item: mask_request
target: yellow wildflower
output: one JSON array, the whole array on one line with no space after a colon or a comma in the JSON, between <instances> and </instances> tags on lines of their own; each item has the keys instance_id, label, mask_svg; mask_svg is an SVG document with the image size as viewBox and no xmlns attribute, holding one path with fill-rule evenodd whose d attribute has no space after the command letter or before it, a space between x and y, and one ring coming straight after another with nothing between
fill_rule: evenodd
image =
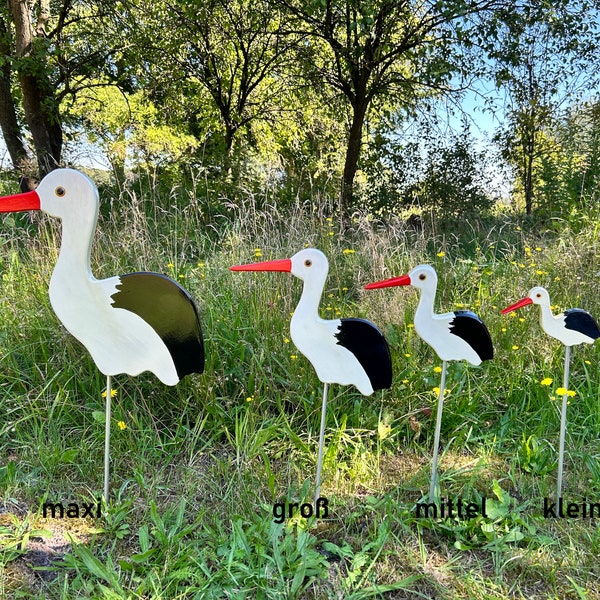
<instances>
[{"instance_id":1,"label":"yellow wildflower","mask_svg":"<svg viewBox=\"0 0 600 600\"><path fill-rule=\"evenodd\" d=\"M127 427L127 426L124 421L118 421L117 425L121 430L125 430Z\"/></svg>"},{"instance_id":2,"label":"yellow wildflower","mask_svg":"<svg viewBox=\"0 0 600 600\"><path fill-rule=\"evenodd\" d=\"M540 382L541 385L545 386L549 386L552 384L553 380L553 379L548 377L543 379Z\"/></svg>"},{"instance_id":3,"label":"yellow wildflower","mask_svg":"<svg viewBox=\"0 0 600 600\"><path fill-rule=\"evenodd\" d=\"M573 390L568 390L564 387L560 387L556 389L555 393L558 395L562 396L566 395L569 397L574 397L577 393Z\"/></svg>"}]
</instances>

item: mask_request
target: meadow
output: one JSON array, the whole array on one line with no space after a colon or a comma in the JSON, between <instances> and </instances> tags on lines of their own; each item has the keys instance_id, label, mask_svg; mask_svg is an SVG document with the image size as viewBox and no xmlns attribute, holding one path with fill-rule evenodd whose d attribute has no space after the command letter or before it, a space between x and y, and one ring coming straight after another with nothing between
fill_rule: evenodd
<instances>
[{"instance_id":1,"label":"meadow","mask_svg":"<svg viewBox=\"0 0 600 600\"><path fill-rule=\"evenodd\" d=\"M171 389L149 374L114 377L111 500L102 519L42 518L43 502L92 503L101 495L104 428L104 379L83 347L62 328L49 305L47 288L60 243L60 225L45 216L5 215L0 233L0 398L0 598L70 599L365 598L600 598L600 529L596 518L553 518L543 512L544 500L554 498L564 346L541 333L537 306L501 317L500 310L540 284L548 288L555 310L581 306L599 318L600 213L595 209L542 221L500 211L484 219L429 223L415 229L399 218L384 221L358 213L342 234L327 202L301 203L282 211L267 198L249 197L245 203L207 217L194 194L158 199L150 188L113 197L103 191L103 206L92 253L92 270L97 277L139 270L160 271L180 281L197 301L205 338L207 368ZM394 367L393 388L365 397L353 388L332 386L328 411L322 496L329 498L328 518L273 520L275 502L312 502L322 389L312 367L289 340L289 321L303 284L287 273L231 273L231 264L289 257L305 246L319 247L329 257L330 271L322 301L322 317L363 316L378 324L389 341ZM440 481L442 496L477 503L487 498L487 516L440 518L417 516L415 504L428 493L440 359L416 335L411 324L419 293L410 287L365 292L365 283L406 272L419 263L433 264L439 275L437 311L471 308L486 322L495 345L495 358L475 368L463 362L449 364L441 442ZM563 489L569 502L600 502L600 457L599 346L579 346L573 351Z\"/></svg>"}]
</instances>

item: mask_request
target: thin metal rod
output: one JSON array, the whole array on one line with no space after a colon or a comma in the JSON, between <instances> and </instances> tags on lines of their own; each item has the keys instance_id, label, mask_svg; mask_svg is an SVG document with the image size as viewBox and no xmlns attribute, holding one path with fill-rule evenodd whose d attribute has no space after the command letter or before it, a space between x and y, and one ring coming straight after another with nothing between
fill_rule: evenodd
<instances>
[{"instance_id":1,"label":"thin metal rod","mask_svg":"<svg viewBox=\"0 0 600 600\"><path fill-rule=\"evenodd\" d=\"M315 490L315 507L320 495L321 475L323 458L324 436L326 420L326 412L329 384L324 382L322 405L320 429L318 454L317 463L317 468Z\"/></svg>"},{"instance_id":2,"label":"thin metal rod","mask_svg":"<svg viewBox=\"0 0 600 600\"><path fill-rule=\"evenodd\" d=\"M429 496L429 501L433 503L437 477L437 470L438 456L443 406L447 366L447 362L444 360L442 364L442 370L439 395L438 400L436 422L434 440L434 446Z\"/></svg>"},{"instance_id":3,"label":"thin metal rod","mask_svg":"<svg viewBox=\"0 0 600 600\"><path fill-rule=\"evenodd\" d=\"M559 451L556 500L558 501L562 494L563 465L564 455L564 449L566 430L566 419L568 399L568 386L570 366L571 347L566 345L563 385L564 390L565 389L562 400L561 417L560 428Z\"/></svg>"},{"instance_id":4,"label":"thin metal rod","mask_svg":"<svg viewBox=\"0 0 600 600\"><path fill-rule=\"evenodd\" d=\"M104 500L106 505L108 506L109 492L109 482L110 460L110 441L111 419L111 376L107 375L106 394L106 402L105 425L105 440L104 463Z\"/></svg>"}]
</instances>

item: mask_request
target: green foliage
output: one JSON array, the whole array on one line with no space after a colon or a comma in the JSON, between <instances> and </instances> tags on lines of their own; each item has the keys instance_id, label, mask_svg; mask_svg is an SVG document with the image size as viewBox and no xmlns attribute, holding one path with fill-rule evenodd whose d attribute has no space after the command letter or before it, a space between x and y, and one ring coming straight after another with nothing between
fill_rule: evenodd
<instances>
[{"instance_id":1,"label":"green foliage","mask_svg":"<svg viewBox=\"0 0 600 600\"><path fill-rule=\"evenodd\" d=\"M407 144L385 137L376 138L365 166L366 180L362 190L363 206L377 215L396 214L411 211L432 215L439 218L477 216L491 208L493 201L490 191L489 176L485 171L486 157L484 151L478 151L467 127L460 133L453 134L446 139L441 138L435 129L431 129L426 126L419 128L420 139Z\"/></svg>"},{"instance_id":2,"label":"green foliage","mask_svg":"<svg viewBox=\"0 0 600 600\"><path fill-rule=\"evenodd\" d=\"M434 597L448 593L484 599L492 587L503 596L538 585L547 596L564 597L575 589L594 590L600 536L588 522L541 519L541 499L553 496L559 418L556 391L564 357L559 343L541 335L534 308L502 317L498 309L523 296L534 282L547 286L559 307L582 306L598 315L600 306L590 268L595 261L599 215L589 209L576 231L566 220L559 230L501 215L440 234L415 232L389 218L386 223L358 213L352 231L340 236L337 223L316 200L287 211L277 206L259 210L251 197L206 227L201 205L178 202L176 189L165 199L155 190L126 188L101 215L92 257L95 276L142 269L164 272L182 282L198 302L207 348L206 372L172 387L160 386L152 375L114 378L113 422L123 421L125 428L112 427L112 499L101 521L40 519L40 498L71 502L100 489L103 442L103 379L79 344L60 328L47 299L47 287L60 239L55 226L44 219L29 227L5 219L0 261L4 294L0 300L1 389L6 407L0 418L0 467L2 559L9 576L0 582L2 591L37 598L292 598L361 598L400 593ZM320 385L311 366L289 341L289 316L300 296L301 282L284 273L231 273L230 265L262 259L287 257L306 244L323 248L331 263L321 311L324 317L365 316L379 325L389 340L395 372L392 388L366 399L352 389L333 386L327 416L323 492L330 502L330 518L307 522L297 517L277 526L272 519L273 502L310 502L319 429ZM362 293L362 282L400 273L421 262L432 263L441 275L435 309L473 308L485 319L495 344L495 359L477 368L459 362L450 365L442 430L441 485L445 497L488 500L488 516L464 520L416 519L413 507L428 486L439 361L411 328L417 298L413 289ZM571 387L578 393L569 406L565 489L573 499L600 494L597 347L577 347L572 360ZM33 583L16 572L29 563L27 542L42 528L56 535L58 528L73 539L67 556L48 568L57 579Z\"/></svg>"}]
</instances>

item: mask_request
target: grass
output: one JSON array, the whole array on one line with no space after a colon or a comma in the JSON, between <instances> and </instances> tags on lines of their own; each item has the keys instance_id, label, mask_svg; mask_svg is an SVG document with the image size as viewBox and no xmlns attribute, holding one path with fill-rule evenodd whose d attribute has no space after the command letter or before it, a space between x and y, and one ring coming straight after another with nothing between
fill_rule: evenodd
<instances>
[{"instance_id":1,"label":"grass","mask_svg":"<svg viewBox=\"0 0 600 600\"><path fill-rule=\"evenodd\" d=\"M544 519L543 501L555 493L560 400L554 391L562 384L563 348L540 331L536 306L500 317L500 309L525 295L533 285L546 285L556 307L581 306L600 316L600 298L596 292L599 216L541 224L501 215L485 223L410 230L401 221L381 223L357 215L353 230L342 235L322 206L299 205L284 213L271 204L259 209L252 199L206 222L196 201L153 199L151 189L143 197L130 191L102 211L92 256L92 270L98 277L141 269L165 272L182 283L197 299L208 353L205 374L187 378L174 388L163 386L151 374L113 379L112 500L102 520L42 518L43 501L91 503L101 494L103 437L104 381L85 350L61 328L48 303L47 288L60 240L58 225L45 218L32 224L24 217L6 218L1 236L0 385L5 408L0 418L0 598L319 598L600 598L597 558L600 548L598 519ZM330 273L323 296L322 315L368 317L385 331L393 356L393 388L364 398L353 388L332 387L327 420L323 494L330 500L329 519L290 518L280 525L273 522L274 502L311 502L322 390L311 366L289 340L289 318L300 295L301 282L284 273L230 273L230 264L288 257L306 245L321 248L330 258ZM432 263L439 273L438 311L471 307L486 321L495 344L495 359L476 368L463 363L450 363L443 420L440 470L442 496L478 502L487 497L488 515L467 519L416 518L415 505L428 490L439 360L411 329L418 292L409 288L366 292L366 282L406 272L420 262ZM598 369L599 349L578 347L573 353L570 387L577 393L569 405L564 488L573 502L600 500Z\"/></svg>"}]
</instances>

